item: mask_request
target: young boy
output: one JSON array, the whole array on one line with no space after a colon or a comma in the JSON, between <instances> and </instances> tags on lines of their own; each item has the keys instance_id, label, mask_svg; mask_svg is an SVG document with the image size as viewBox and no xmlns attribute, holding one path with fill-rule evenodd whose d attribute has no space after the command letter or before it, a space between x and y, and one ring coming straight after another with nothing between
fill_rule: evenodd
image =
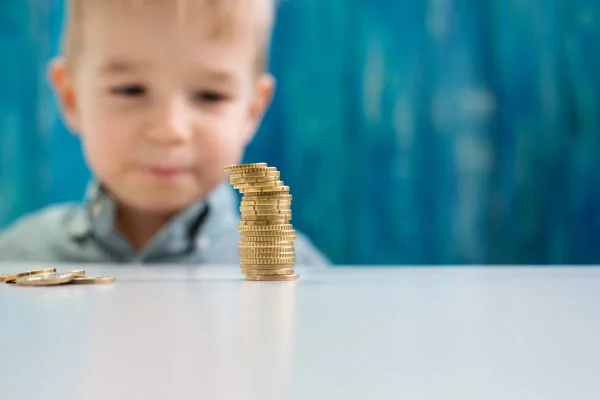
<instances>
[{"instance_id":1,"label":"young boy","mask_svg":"<svg viewBox=\"0 0 600 400\"><path fill-rule=\"evenodd\" d=\"M274 0L72 0L69 5L63 56L53 61L50 68L50 77L67 124L81 138L87 162L95 178L83 204L55 206L22 218L0 236L0 261L183 263L234 264L239 263L236 200L223 166L240 163L244 150L256 131L273 95L275 81L265 70L274 13ZM295 241L296 263L300 265L327 265L325 257L301 234Z\"/></svg>"}]
</instances>

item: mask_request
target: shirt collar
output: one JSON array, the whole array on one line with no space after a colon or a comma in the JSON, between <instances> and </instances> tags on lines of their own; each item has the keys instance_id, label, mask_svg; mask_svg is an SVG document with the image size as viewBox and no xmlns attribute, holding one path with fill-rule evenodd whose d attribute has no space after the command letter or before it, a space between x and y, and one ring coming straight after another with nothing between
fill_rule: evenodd
<instances>
[{"instance_id":1,"label":"shirt collar","mask_svg":"<svg viewBox=\"0 0 600 400\"><path fill-rule=\"evenodd\" d=\"M209 215L233 205L232 192L229 197L223 193L231 190L227 184L223 184L204 200L199 201L191 205L173 217L169 223L159 231L146 247L137 256L139 257L169 255L192 251L198 239L199 234ZM80 240L91 237L112 253L134 256L133 248L115 227L116 204L107 191L96 181L92 181L88 186L85 196L84 205L69 224L69 233L74 240Z\"/></svg>"}]
</instances>

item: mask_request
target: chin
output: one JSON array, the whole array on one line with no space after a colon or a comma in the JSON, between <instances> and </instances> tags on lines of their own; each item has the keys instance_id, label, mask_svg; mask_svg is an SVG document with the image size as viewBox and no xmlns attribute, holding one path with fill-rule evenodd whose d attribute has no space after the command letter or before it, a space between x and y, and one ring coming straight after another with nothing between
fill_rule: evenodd
<instances>
[{"instance_id":1,"label":"chin","mask_svg":"<svg viewBox=\"0 0 600 400\"><path fill-rule=\"evenodd\" d=\"M167 198L152 197L147 197L143 199L136 199L130 203L131 206L144 213L161 214L174 214L188 207L200 199L197 197L187 197L179 198L171 196Z\"/></svg>"},{"instance_id":2,"label":"chin","mask_svg":"<svg viewBox=\"0 0 600 400\"><path fill-rule=\"evenodd\" d=\"M189 180L174 182L160 182L158 185L156 182L138 181L123 183L120 187L121 191L114 192L124 205L143 213L162 214L175 214L184 209L199 201L205 197L210 186L204 182L200 183Z\"/></svg>"}]
</instances>

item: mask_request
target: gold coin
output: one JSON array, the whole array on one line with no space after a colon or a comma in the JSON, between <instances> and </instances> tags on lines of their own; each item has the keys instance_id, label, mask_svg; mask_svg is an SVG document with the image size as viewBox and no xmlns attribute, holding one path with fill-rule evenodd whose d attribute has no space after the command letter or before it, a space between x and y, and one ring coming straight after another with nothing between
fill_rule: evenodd
<instances>
[{"instance_id":1,"label":"gold coin","mask_svg":"<svg viewBox=\"0 0 600 400\"><path fill-rule=\"evenodd\" d=\"M230 184L234 185L247 184L257 184L275 182L279 181L278 176L270 175L265 176L249 177L238 177L231 179L230 177Z\"/></svg>"},{"instance_id":2,"label":"gold coin","mask_svg":"<svg viewBox=\"0 0 600 400\"><path fill-rule=\"evenodd\" d=\"M284 224L262 225L257 225L257 226L241 224L241 222L238 226L238 230L243 234L247 234L247 232L256 232L261 234L265 233L267 236L269 231L289 231L287 232L293 231L293 224ZM250 220L245 222L251 222Z\"/></svg>"},{"instance_id":3,"label":"gold coin","mask_svg":"<svg viewBox=\"0 0 600 400\"><path fill-rule=\"evenodd\" d=\"M252 177L242 177L230 179L230 183L231 185L235 185L251 183L258 183L271 182L278 181L279 179L279 173L276 174L278 175L272 175Z\"/></svg>"},{"instance_id":4,"label":"gold coin","mask_svg":"<svg viewBox=\"0 0 600 400\"><path fill-rule=\"evenodd\" d=\"M262 265L285 264L291 264L295 262L295 257L290 256L290 257L269 258L265 257L240 257L240 265L244 266L251 265Z\"/></svg>"},{"instance_id":5,"label":"gold coin","mask_svg":"<svg viewBox=\"0 0 600 400\"><path fill-rule=\"evenodd\" d=\"M272 248L276 249L289 248L294 248L294 243L290 241L272 242L274 241L263 242L240 241L238 244L238 248Z\"/></svg>"},{"instance_id":6,"label":"gold coin","mask_svg":"<svg viewBox=\"0 0 600 400\"><path fill-rule=\"evenodd\" d=\"M267 237L266 240L261 240L264 238L258 237L253 237L249 238L244 238L238 242L238 247L284 247L293 246L295 242L295 239L283 238L275 238L275 240L272 240L273 237Z\"/></svg>"},{"instance_id":7,"label":"gold coin","mask_svg":"<svg viewBox=\"0 0 600 400\"><path fill-rule=\"evenodd\" d=\"M266 163L262 162L260 163L256 163L238 164L225 166L224 169L226 171L236 171L255 168L267 168L268 166Z\"/></svg>"},{"instance_id":8,"label":"gold coin","mask_svg":"<svg viewBox=\"0 0 600 400\"><path fill-rule=\"evenodd\" d=\"M230 176L230 183L232 180L245 179L260 178L271 177L280 178L280 172L275 169L268 169L270 170L265 170L250 172L232 173Z\"/></svg>"},{"instance_id":9,"label":"gold coin","mask_svg":"<svg viewBox=\"0 0 600 400\"><path fill-rule=\"evenodd\" d=\"M6 281L11 280L13 281L17 279L17 274L2 274L4 275L0 275L0 282L8 282Z\"/></svg>"},{"instance_id":10,"label":"gold coin","mask_svg":"<svg viewBox=\"0 0 600 400\"><path fill-rule=\"evenodd\" d=\"M257 221L249 220L243 220L239 222L238 227L251 226L260 226L281 225L287 225L289 221L289 219L281 219L279 220L255 220Z\"/></svg>"},{"instance_id":11,"label":"gold coin","mask_svg":"<svg viewBox=\"0 0 600 400\"><path fill-rule=\"evenodd\" d=\"M263 179L269 178L280 177L281 173L274 167L270 167L266 169L254 170L243 170L232 172L229 176L230 181L238 179L253 179L257 178L258 180Z\"/></svg>"},{"instance_id":12,"label":"gold coin","mask_svg":"<svg viewBox=\"0 0 600 400\"><path fill-rule=\"evenodd\" d=\"M292 210L278 209L273 209L271 210L240 210L240 216L244 219L246 219L242 217L250 216L255 217L265 216L263 217L272 216L286 216L291 219L292 214Z\"/></svg>"},{"instance_id":13,"label":"gold coin","mask_svg":"<svg viewBox=\"0 0 600 400\"><path fill-rule=\"evenodd\" d=\"M279 207L286 206L291 208L292 204L292 201L287 199L279 199L275 198L271 199L265 196L261 198L257 198L253 200L249 200L244 196L240 202L239 207L258 207L262 208L271 207Z\"/></svg>"},{"instance_id":14,"label":"gold coin","mask_svg":"<svg viewBox=\"0 0 600 400\"><path fill-rule=\"evenodd\" d=\"M291 221L292 217L291 213L287 214L278 214L262 215L242 214L240 220L245 223L247 222L251 222L264 221L276 223L287 223Z\"/></svg>"},{"instance_id":15,"label":"gold coin","mask_svg":"<svg viewBox=\"0 0 600 400\"><path fill-rule=\"evenodd\" d=\"M284 182L277 180L273 180L275 181L256 182L242 183L234 185L235 189L263 188L267 188L280 187L284 186Z\"/></svg>"},{"instance_id":16,"label":"gold coin","mask_svg":"<svg viewBox=\"0 0 600 400\"><path fill-rule=\"evenodd\" d=\"M18 278L23 277L36 275L45 274L55 273L56 272L56 268L47 268L45 269L33 270L24 272L17 274Z\"/></svg>"},{"instance_id":17,"label":"gold coin","mask_svg":"<svg viewBox=\"0 0 600 400\"><path fill-rule=\"evenodd\" d=\"M242 221L265 220L280 220L285 219L292 220L292 210L271 210L273 211L265 210L260 210L256 212L241 212L240 216Z\"/></svg>"},{"instance_id":18,"label":"gold coin","mask_svg":"<svg viewBox=\"0 0 600 400\"><path fill-rule=\"evenodd\" d=\"M280 193L282 192L274 193L263 193L257 192L259 193L248 193L244 194L241 200L243 202L254 202L259 201L258 205L259 204L265 204L266 201L270 200L283 201L287 201L291 202L294 196L289 193Z\"/></svg>"},{"instance_id":19,"label":"gold coin","mask_svg":"<svg viewBox=\"0 0 600 400\"><path fill-rule=\"evenodd\" d=\"M257 238L260 239L256 241L257 237L252 237L253 240L250 239L246 240L240 240L238 243L238 247L289 247L294 245L295 241L287 238L276 238L276 240L259 240L263 238ZM268 237L267 239L272 239L272 237Z\"/></svg>"},{"instance_id":20,"label":"gold coin","mask_svg":"<svg viewBox=\"0 0 600 400\"><path fill-rule=\"evenodd\" d=\"M279 229L275 230L271 230L251 231L240 231L240 238L261 237L267 237L274 236L289 237L291 239L296 237L296 231L292 229ZM268 240L273 240L272 238Z\"/></svg>"},{"instance_id":21,"label":"gold coin","mask_svg":"<svg viewBox=\"0 0 600 400\"><path fill-rule=\"evenodd\" d=\"M240 232L240 237L264 236L291 236L296 237L296 231L293 229L288 229L282 228L284 229L267 230L267 229L259 231L254 230L252 231L243 230L237 229L241 231ZM291 224L281 224L279 225L273 225L276 226L289 225ZM244 225L243 228L248 227ZM249 221L244 221L247 222Z\"/></svg>"},{"instance_id":22,"label":"gold coin","mask_svg":"<svg viewBox=\"0 0 600 400\"><path fill-rule=\"evenodd\" d=\"M252 203L255 204L268 204L269 201L274 202L288 201L291 202L293 198L292 194L282 192L280 193L268 192L270 193L263 193L257 192L255 193L245 193L242 198L241 203L244 204Z\"/></svg>"},{"instance_id":23,"label":"gold coin","mask_svg":"<svg viewBox=\"0 0 600 400\"><path fill-rule=\"evenodd\" d=\"M280 263L279 264L266 262L267 263L262 263L254 262L250 263L248 262L244 263L240 263L240 267L242 271L249 270L263 270L267 271L270 270L289 269L293 269L295 263L293 260L292 262Z\"/></svg>"},{"instance_id":24,"label":"gold coin","mask_svg":"<svg viewBox=\"0 0 600 400\"><path fill-rule=\"evenodd\" d=\"M54 273L56 272L56 268L49 268L45 269L33 270L15 274L11 274L3 276L5 277L4 281L5 283L14 284L18 278L37 275Z\"/></svg>"},{"instance_id":25,"label":"gold coin","mask_svg":"<svg viewBox=\"0 0 600 400\"><path fill-rule=\"evenodd\" d=\"M244 266L248 264L259 264L261 263L266 265L279 264L283 264L295 262L295 254L293 250L286 252L281 251L281 252L264 253L245 251L240 250L239 253L240 261L240 265ZM286 261L280 261L284 259Z\"/></svg>"},{"instance_id":26,"label":"gold coin","mask_svg":"<svg viewBox=\"0 0 600 400\"><path fill-rule=\"evenodd\" d=\"M263 232L240 232L240 241L296 241L296 236L295 231L267 231ZM280 232L279 236L277 233Z\"/></svg>"},{"instance_id":27,"label":"gold coin","mask_svg":"<svg viewBox=\"0 0 600 400\"><path fill-rule=\"evenodd\" d=\"M292 210L290 205L267 205L255 206L241 205L239 210L241 214L245 213L250 214L257 212L270 212L268 211L279 213L279 211L287 212L291 212Z\"/></svg>"},{"instance_id":28,"label":"gold coin","mask_svg":"<svg viewBox=\"0 0 600 400\"><path fill-rule=\"evenodd\" d=\"M293 248L296 242L293 241L238 241L238 248Z\"/></svg>"},{"instance_id":29,"label":"gold coin","mask_svg":"<svg viewBox=\"0 0 600 400\"><path fill-rule=\"evenodd\" d=\"M288 248L293 249L295 243L291 241L282 241L278 242L270 241L265 242L257 241L256 242L252 241L238 241L238 249L270 249L268 248L277 249L281 249Z\"/></svg>"},{"instance_id":30,"label":"gold coin","mask_svg":"<svg viewBox=\"0 0 600 400\"><path fill-rule=\"evenodd\" d=\"M240 201L240 210L269 210L278 209L287 210L291 209L291 202L279 203L278 202L262 204L261 203L255 204L248 204Z\"/></svg>"},{"instance_id":31,"label":"gold coin","mask_svg":"<svg viewBox=\"0 0 600 400\"><path fill-rule=\"evenodd\" d=\"M291 210L288 206L287 210L286 208L257 209L247 209L240 207L240 211L242 215L269 215L286 214L290 214L291 216Z\"/></svg>"},{"instance_id":32,"label":"gold coin","mask_svg":"<svg viewBox=\"0 0 600 400\"><path fill-rule=\"evenodd\" d=\"M261 265L264 267L271 265L290 264L294 264L296 261L294 257L281 257L276 254L241 254L240 257L240 266L243 268L247 268L251 265ZM253 269L260 269L258 268L250 268Z\"/></svg>"},{"instance_id":33,"label":"gold coin","mask_svg":"<svg viewBox=\"0 0 600 400\"><path fill-rule=\"evenodd\" d=\"M245 247L237 249L242 258L276 258L295 257L295 252L293 248L283 248L279 249L269 248L260 248Z\"/></svg>"},{"instance_id":34,"label":"gold coin","mask_svg":"<svg viewBox=\"0 0 600 400\"><path fill-rule=\"evenodd\" d=\"M53 273L41 274L19 277L16 281L17 286L51 286L63 284L72 281L75 277L71 272L59 273Z\"/></svg>"},{"instance_id":35,"label":"gold coin","mask_svg":"<svg viewBox=\"0 0 600 400\"><path fill-rule=\"evenodd\" d=\"M281 275L290 274L294 273L294 268L292 267L293 268L273 269L265 269L261 270L249 269L242 269L242 273L246 275Z\"/></svg>"},{"instance_id":36,"label":"gold coin","mask_svg":"<svg viewBox=\"0 0 600 400\"><path fill-rule=\"evenodd\" d=\"M244 247L238 247L238 252L242 258L252 258L256 257L265 258L272 258L295 257L295 250L292 244L286 247L252 247L248 246Z\"/></svg>"},{"instance_id":37,"label":"gold coin","mask_svg":"<svg viewBox=\"0 0 600 400\"><path fill-rule=\"evenodd\" d=\"M240 207L247 208L266 209L274 207L279 207L281 208L286 207L291 208L291 204L292 204L290 200L270 200L248 201L243 199L240 203Z\"/></svg>"},{"instance_id":38,"label":"gold coin","mask_svg":"<svg viewBox=\"0 0 600 400\"><path fill-rule=\"evenodd\" d=\"M292 216L290 211L286 213L279 214L259 215L255 215L241 214L241 220L245 222L248 221L273 221L290 220Z\"/></svg>"},{"instance_id":39,"label":"gold coin","mask_svg":"<svg viewBox=\"0 0 600 400\"><path fill-rule=\"evenodd\" d=\"M294 237L285 237L269 236L265 237L255 236L248 237L242 237L238 242L238 246L252 246L259 247L263 246L265 247L282 245L283 246L290 246L295 244L296 238Z\"/></svg>"},{"instance_id":40,"label":"gold coin","mask_svg":"<svg viewBox=\"0 0 600 400\"><path fill-rule=\"evenodd\" d=\"M262 166L254 167L243 168L233 171L229 171L231 172L229 178L236 179L242 177L248 177L265 176L264 174L268 173L272 173L279 172L276 167ZM253 176L247 174L257 174ZM257 175L261 173L264 175Z\"/></svg>"},{"instance_id":41,"label":"gold coin","mask_svg":"<svg viewBox=\"0 0 600 400\"><path fill-rule=\"evenodd\" d=\"M275 193L279 192L286 193L286 195L289 191L289 186L276 186L272 187L264 187L266 188L260 187L253 187L237 189L242 193Z\"/></svg>"},{"instance_id":42,"label":"gold coin","mask_svg":"<svg viewBox=\"0 0 600 400\"><path fill-rule=\"evenodd\" d=\"M248 275L247 274L246 279L250 281L295 281L299 279L299 274L297 273L292 273L294 274L282 275Z\"/></svg>"},{"instance_id":43,"label":"gold coin","mask_svg":"<svg viewBox=\"0 0 600 400\"><path fill-rule=\"evenodd\" d=\"M287 262L289 263L279 264L265 264L259 263L253 264L249 263L241 264L240 266L242 270L246 269L247 270L266 270L264 271L270 270L285 269L294 268L294 262Z\"/></svg>"},{"instance_id":44,"label":"gold coin","mask_svg":"<svg viewBox=\"0 0 600 400\"><path fill-rule=\"evenodd\" d=\"M86 285L107 284L112 284L117 280L113 277L101 277L81 276L77 276L69 283L74 284Z\"/></svg>"},{"instance_id":45,"label":"gold coin","mask_svg":"<svg viewBox=\"0 0 600 400\"><path fill-rule=\"evenodd\" d=\"M289 245L293 245L296 241L296 237L286 237L268 236L264 237L256 236L242 237L238 242L238 246L251 245L259 247L264 245L264 246Z\"/></svg>"},{"instance_id":46,"label":"gold coin","mask_svg":"<svg viewBox=\"0 0 600 400\"><path fill-rule=\"evenodd\" d=\"M263 199L269 199L271 196L275 199L282 199L291 200L293 196L289 193L283 193L279 192L275 193L266 193L258 192L256 193L248 193L243 196L243 199L247 199L254 200L254 198Z\"/></svg>"},{"instance_id":47,"label":"gold coin","mask_svg":"<svg viewBox=\"0 0 600 400\"><path fill-rule=\"evenodd\" d=\"M240 249L239 254L243 264L252 263L263 263L270 264L279 263L271 260L290 259L295 259L295 254L294 250L285 252L286 251L266 252L262 252L250 251L253 249L245 249L249 251L243 251ZM280 263L287 263L289 261L285 261Z\"/></svg>"}]
</instances>

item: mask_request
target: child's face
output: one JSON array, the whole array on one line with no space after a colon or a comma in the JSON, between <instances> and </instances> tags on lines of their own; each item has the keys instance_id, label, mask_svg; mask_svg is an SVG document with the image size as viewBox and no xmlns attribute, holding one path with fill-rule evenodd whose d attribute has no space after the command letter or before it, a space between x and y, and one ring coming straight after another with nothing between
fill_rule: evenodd
<instances>
[{"instance_id":1,"label":"child's face","mask_svg":"<svg viewBox=\"0 0 600 400\"><path fill-rule=\"evenodd\" d=\"M174 9L167 6L148 6L141 9L102 7L86 18L83 26L82 49L71 72L60 62L53 64L52 77L69 126L81 136L87 160L94 174L119 202L142 212L173 213L204 196L224 180L223 166L240 162L244 148L253 135L271 98L273 87L271 76L257 74L257 44L245 39L218 41L205 34L206 21L201 17L181 23Z\"/></svg>"}]
</instances>

